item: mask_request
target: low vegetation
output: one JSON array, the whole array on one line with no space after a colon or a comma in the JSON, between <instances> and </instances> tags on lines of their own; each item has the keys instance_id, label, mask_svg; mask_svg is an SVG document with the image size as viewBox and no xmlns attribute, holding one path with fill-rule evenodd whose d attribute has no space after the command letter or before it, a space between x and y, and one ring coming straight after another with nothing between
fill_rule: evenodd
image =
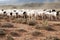
<instances>
[{"instance_id":1,"label":"low vegetation","mask_svg":"<svg viewBox=\"0 0 60 40\"><path fill-rule=\"evenodd\" d=\"M4 27L9 28L14 27L14 25L10 23L5 23L1 26Z\"/></svg>"},{"instance_id":2,"label":"low vegetation","mask_svg":"<svg viewBox=\"0 0 60 40\"><path fill-rule=\"evenodd\" d=\"M43 30L43 26L39 24L38 23L35 27L35 29L41 30L42 28Z\"/></svg>"},{"instance_id":3,"label":"low vegetation","mask_svg":"<svg viewBox=\"0 0 60 40\"><path fill-rule=\"evenodd\" d=\"M14 37L19 37L20 35L16 32L11 32L10 35L12 35Z\"/></svg>"},{"instance_id":4,"label":"low vegetation","mask_svg":"<svg viewBox=\"0 0 60 40\"><path fill-rule=\"evenodd\" d=\"M16 31L23 32L27 32L27 30L21 29L20 29Z\"/></svg>"},{"instance_id":5,"label":"low vegetation","mask_svg":"<svg viewBox=\"0 0 60 40\"><path fill-rule=\"evenodd\" d=\"M2 26L1 22L0 24L0 28Z\"/></svg>"},{"instance_id":6,"label":"low vegetation","mask_svg":"<svg viewBox=\"0 0 60 40\"><path fill-rule=\"evenodd\" d=\"M0 36L5 36L6 34L5 30L1 29L0 30Z\"/></svg>"},{"instance_id":7,"label":"low vegetation","mask_svg":"<svg viewBox=\"0 0 60 40\"><path fill-rule=\"evenodd\" d=\"M53 26L47 25L49 26L45 26L44 29L48 31L57 31L51 27Z\"/></svg>"},{"instance_id":8,"label":"low vegetation","mask_svg":"<svg viewBox=\"0 0 60 40\"><path fill-rule=\"evenodd\" d=\"M18 18L12 21L14 23L21 23L23 19L22 18Z\"/></svg>"},{"instance_id":9,"label":"low vegetation","mask_svg":"<svg viewBox=\"0 0 60 40\"><path fill-rule=\"evenodd\" d=\"M52 24L55 26L60 26L60 24Z\"/></svg>"},{"instance_id":10,"label":"low vegetation","mask_svg":"<svg viewBox=\"0 0 60 40\"><path fill-rule=\"evenodd\" d=\"M13 40L15 39L10 36L7 36L7 40Z\"/></svg>"},{"instance_id":11,"label":"low vegetation","mask_svg":"<svg viewBox=\"0 0 60 40\"><path fill-rule=\"evenodd\" d=\"M46 19L47 20L43 20L42 25L42 27L40 28L44 29L48 31L56 31L54 28L53 30L53 26L48 24L48 20Z\"/></svg>"},{"instance_id":12,"label":"low vegetation","mask_svg":"<svg viewBox=\"0 0 60 40\"><path fill-rule=\"evenodd\" d=\"M0 27L3 28L3 29L0 29L0 38L1 36L4 36L4 37L7 36L7 40L14 40L14 38L18 37L17 38L20 38L20 36L24 35L24 37L27 37L26 40L32 40L35 39L36 36L37 38L41 36L44 36L45 37L42 33L44 33L44 31L47 32L47 34L45 33L47 36L48 32L51 32L52 31L55 32L57 30L53 28L54 26L60 26L60 24L53 24L54 26L51 25L48 23L48 20L44 19L42 21L39 20L43 18L40 18L40 15L38 19L35 18L28 18L28 17L27 18L23 18L23 17L19 18L15 16L12 16L8 18L7 16L6 17L0 16L0 19L3 19L3 22L2 23L0 23ZM43 40L60 40L59 38L56 37L46 37L46 39ZM25 29L20 29L21 27L23 28L23 27L26 26L26 30ZM3 30L3 29L6 29L7 31ZM8 23L8 22L12 22L12 23ZM39 22L42 22L42 23L39 23ZM33 32L30 32L30 31L33 31ZM10 36L7 36L7 35L10 35ZM7 23L4 22L6 21ZM14 24L16 23L17 25ZM16 29L15 27L17 27ZM7 30L7 28L9 29ZM35 30L34 32L33 30ZM24 33L23 35L22 33ZM23 25L25 25L23 26ZM14 26L16 26L14 27ZM27 28L29 28L27 29ZM40 31L42 31L40 32ZM27 33L25 34L25 33ZM6 35L6 34L8 34ZM30 36L28 37L28 36ZM31 37L31 36L33 36ZM13 37L15 37L13 38ZM32 38L32 37L34 37ZM13 23L13 24L12 23ZM22 25L21 25L22 24ZM26 24L26 25L25 24ZM18 27L17 27L18 26ZM6 32L7 32L7 33ZM31 38L30 37L31 37Z\"/></svg>"},{"instance_id":13,"label":"low vegetation","mask_svg":"<svg viewBox=\"0 0 60 40\"><path fill-rule=\"evenodd\" d=\"M38 23L34 20L29 20L28 23L28 25L34 26Z\"/></svg>"},{"instance_id":14,"label":"low vegetation","mask_svg":"<svg viewBox=\"0 0 60 40\"><path fill-rule=\"evenodd\" d=\"M1 16L0 15L0 19L3 19L5 17Z\"/></svg>"},{"instance_id":15,"label":"low vegetation","mask_svg":"<svg viewBox=\"0 0 60 40\"><path fill-rule=\"evenodd\" d=\"M11 22L15 23L18 23L27 24L27 19L19 18L16 19Z\"/></svg>"},{"instance_id":16,"label":"low vegetation","mask_svg":"<svg viewBox=\"0 0 60 40\"><path fill-rule=\"evenodd\" d=\"M33 31L32 34L32 36L38 36L42 35L42 33L38 31Z\"/></svg>"},{"instance_id":17,"label":"low vegetation","mask_svg":"<svg viewBox=\"0 0 60 40\"><path fill-rule=\"evenodd\" d=\"M60 38L56 37L48 36L48 38L47 36L45 40L60 40Z\"/></svg>"},{"instance_id":18,"label":"low vegetation","mask_svg":"<svg viewBox=\"0 0 60 40\"><path fill-rule=\"evenodd\" d=\"M35 27L35 29L42 30L52 31L56 31L55 28L54 30L52 25L48 25L46 26L37 24Z\"/></svg>"},{"instance_id":19,"label":"low vegetation","mask_svg":"<svg viewBox=\"0 0 60 40\"><path fill-rule=\"evenodd\" d=\"M22 24L27 24L27 19L23 19L22 22Z\"/></svg>"}]
</instances>

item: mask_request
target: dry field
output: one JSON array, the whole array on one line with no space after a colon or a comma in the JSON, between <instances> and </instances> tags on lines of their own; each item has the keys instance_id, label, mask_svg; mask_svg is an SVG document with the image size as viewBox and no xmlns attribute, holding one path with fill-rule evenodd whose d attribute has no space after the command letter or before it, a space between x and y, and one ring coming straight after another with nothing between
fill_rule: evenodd
<instances>
[{"instance_id":1,"label":"dry field","mask_svg":"<svg viewBox=\"0 0 60 40\"><path fill-rule=\"evenodd\" d=\"M37 20L33 18L31 19L17 18L13 17L1 16L0 14L0 40L60 40L60 21L55 21L41 20Z\"/></svg>"}]
</instances>

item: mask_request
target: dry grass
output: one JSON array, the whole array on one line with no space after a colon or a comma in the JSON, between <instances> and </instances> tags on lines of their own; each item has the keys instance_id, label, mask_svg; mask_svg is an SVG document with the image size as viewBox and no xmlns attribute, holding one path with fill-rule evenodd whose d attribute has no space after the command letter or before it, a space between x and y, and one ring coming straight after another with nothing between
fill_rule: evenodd
<instances>
[{"instance_id":1,"label":"dry grass","mask_svg":"<svg viewBox=\"0 0 60 40\"><path fill-rule=\"evenodd\" d=\"M41 36L43 34L41 32L37 31L33 31L32 34L32 36Z\"/></svg>"},{"instance_id":2,"label":"dry grass","mask_svg":"<svg viewBox=\"0 0 60 40\"><path fill-rule=\"evenodd\" d=\"M60 40L60 38L56 37L48 36L48 38L47 36L45 40Z\"/></svg>"},{"instance_id":3,"label":"dry grass","mask_svg":"<svg viewBox=\"0 0 60 40\"><path fill-rule=\"evenodd\" d=\"M16 23L27 24L27 19L19 18L16 19L11 22Z\"/></svg>"},{"instance_id":4,"label":"dry grass","mask_svg":"<svg viewBox=\"0 0 60 40\"><path fill-rule=\"evenodd\" d=\"M51 22L47 20L43 20L43 21L42 20L37 20L32 18L30 19L29 18L25 19L21 17L21 18L16 18L12 16L12 17L9 17L9 18L6 17L6 18L3 17L3 18L0 18L5 21L1 21L1 24L0 25L3 29L6 29L6 31L5 30L0 30L0 37L2 35L5 37L7 36L7 40L14 40L15 39L15 40L25 40L24 38L26 38L26 40L34 40L35 39L35 40L40 40L40 37L42 37L42 39L41 40L45 37L46 37L46 35L48 36L48 35L53 35L54 34L54 36L56 35L59 36L60 34L59 34L60 32L55 30L60 30L59 28L60 28L59 26L60 26L59 22L58 24L54 24L52 23L53 21ZM50 38L50 37L47 38L45 40L60 40L59 38L55 37ZM55 28L55 26L58 26L58 27ZM40 22L43 22L40 24ZM7 36L7 35L10 35L10 36ZM50 25L52 23L52 25ZM51 34L48 33L51 33ZM56 25L54 26L54 25ZM6 33L6 32L8 32ZM15 37L13 38L13 37ZM22 37L20 38L20 37ZM53 25L53 26L52 25ZM34 30L35 30L35 31ZM5 36L6 35L6 36ZM36 38L36 39L35 39Z\"/></svg>"},{"instance_id":5,"label":"dry grass","mask_svg":"<svg viewBox=\"0 0 60 40\"><path fill-rule=\"evenodd\" d=\"M47 25L49 26L45 26L44 29L48 31L57 31L51 27L53 26Z\"/></svg>"},{"instance_id":6,"label":"dry grass","mask_svg":"<svg viewBox=\"0 0 60 40\"><path fill-rule=\"evenodd\" d=\"M41 24L37 24L35 27L35 29L42 30L52 31L56 31L56 30L52 28L55 26L49 25L47 22L43 22L42 26Z\"/></svg>"},{"instance_id":7,"label":"dry grass","mask_svg":"<svg viewBox=\"0 0 60 40\"><path fill-rule=\"evenodd\" d=\"M23 29L20 29L16 31L20 32L27 32L27 30Z\"/></svg>"},{"instance_id":8,"label":"dry grass","mask_svg":"<svg viewBox=\"0 0 60 40\"><path fill-rule=\"evenodd\" d=\"M43 30L43 26L39 24L38 23L35 27L35 29L41 30L42 28Z\"/></svg>"},{"instance_id":9,"label":"dry grass","mask_svg":"<svg viewBox=\"0 0 60 40\"><path fill-rule=\"evenodd\" d=\"M5 30L1 29L0 30L0 35L1 37L6 35L6 34Z\"/></svg>"},{"instance_id":10,"label":"dry grass","mask_svg":"<svg viewBox=\"0 0 60 40\"><path fill-rule=\"evenodd\" d=\"M0 15L0 19L3 19L5 17L1 16Z\"/></svg>"},{"instance_id":11,"label":"dry grass","mask_svg":"<svg viewBox=\"0 0 60 40\"><path fill-rule=\"evenodd\" d=\"M20 37L22 35L20 35L16 32L11 32L10 35L12 35L14 37Z\"/></svg>"},{"instance_id":12,"label":"dry grass","mask_svg":"<svg viewBox=\"0 0 60 40\"><path fill-rule=\"evenodd\" d=\"M29 20L28 23L28 25L33 26L34 26L38 23L34 20Z\"/></svg>"},{"instance_id":13,"label":"dry grass","mask_svg":"<svg viewBox=\"0 0 60 40\"><path fill-rule=\"evenodd\" d=\"M13 40L15 39L10 36L7 36L7 40Z\"/></svg>"},{"instance_id":14,"label":"dry grass","mask_svg":"<svg viewBox=\"0 0 60 40\"><path fill-rule=\"evenodd\" d=\"M21 23L22 21L22 19L20 18L18 19L16 19L11 22L15 23Z\"/></svg>"},{"instance_id":15,"label":"dry grass","mask_svg":"<svg viewBox=\"0 0 60 40\"><path fill-rule=\"evenodd\" d=\"M1 27L9 28L14 27L14 25L10 23L5 23L1 25L3 26Z\"/></svg>"}]
</instances>

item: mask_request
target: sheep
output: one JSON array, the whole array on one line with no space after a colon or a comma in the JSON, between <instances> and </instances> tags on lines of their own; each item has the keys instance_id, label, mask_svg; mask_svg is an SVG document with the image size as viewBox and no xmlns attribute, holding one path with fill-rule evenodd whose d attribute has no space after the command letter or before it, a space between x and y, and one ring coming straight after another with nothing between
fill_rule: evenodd
<instances>
[{"instance_id":1,"label":"sheep","mask_svg":"<svg viewBox=\"0 0 60 40\"><path fill-rule=\"evenodd\" d=\"M53 9L49 10L51 9L45 10L41 9L43 10L39 9L8 9L6 10L2 9L1 11L0 9L0 14L7 14L9 16L16 16L14 17L19 16L21 16L26 15L24 13L26 13L27 17L28 15L31 19L32 18L34 14L35 18L38 16L41 16L43 20L43 16L45 19L47 17L50 21L53 15L54 16L56 20L56 15L57 17L59 12L55 12L57 11Z\"/></svg>"},{"instance_id":2,"label":"sheep","mask_svg":"<svg viewBox=\"0 0 60 40\"><path fill-rule=\"evenodd\" d=\"M10 15L11 17L13 13L11 11Z\"/></svg>"},{"instance_id":3,"label":"sheep","mask_svg":"<svg viewBox=\"0 0 60 40\"><path fill-rule=\"evenodd\" d=\"M18 13L18 16L21 17L23 16L23 12L25 11L22 10L17 10L16 13Z\"/></svg>"},{"instance_id":4,"label":"sheep","mask_svg":"<svg viewBox=\"0 0 60 40\"><path fill-rule=\"evenodd\" d=\"M60 11L57 11L56 15L57 19L60 19Z\"/></svg>"},{"instance_id":5,"label":"sheep","mask_svg":"<svg viewBox=\"0 0 60 40\"><path fill-rule=\"evenodd\" d=\"M56 16L60 16L60 11L57 11Z\"/></svg>"},{"instance_id":6,"label":"sheep","mask_svg":"<svg viewBox=\"0 0 60 40\"><path fill-rule=\"evenodd\" d=\"M11 16L10 13L12 13L12 10L10 9L8 9L6 10L7 16Z\"/></svg>"},{"instance_id":7,"label":"sheep","mask_svg":"<svg viewBox=\"0 0 60 40\"><path fill-rule=\"evenodd\" d=\"M0 14L4 14L3 13L0 9Z\"/></svg>"},{"instance_id":8,"label":"sheep","mask_svg":"<svg viewBox=\"0 0 60 40\"><path fill-rule=\"evenodd\" d=\"M6 10L4 11L3 12L3 16L7 16L7 14Z\"/></svg>"},{"instance_id":9,"label":"sheep","mask_svg":"<svg viewBox=\"0 0 60 40\"><path fill-rule=\"evenodd\" d=\"M27 19L27 13L25 12L23 12L23 18Z\"/></svg>"},{"instance_id":10,"label":"sheep","mask_svg":"<svg viewBox=\"0 0 60 40\"><path fill-rule=\"evenodd\" d=\"M54 10L48 10L50 11L45 11L45 14L48 15L49 19L49 20L53 19L53 16L56 20L56 11Z\"/></svg>"}]
</instances>

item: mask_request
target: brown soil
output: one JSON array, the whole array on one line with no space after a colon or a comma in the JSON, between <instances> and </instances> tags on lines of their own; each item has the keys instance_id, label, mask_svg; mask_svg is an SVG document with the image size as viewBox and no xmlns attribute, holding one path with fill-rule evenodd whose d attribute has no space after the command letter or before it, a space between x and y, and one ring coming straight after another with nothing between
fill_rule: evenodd
<instances>
[{"instance_id":1,"label":"brown soil","mask_svg":"<svg viewBox=\"0 0 60 40\"><path fill-rule=\"evenodd\" d=\"M8 22L9 23L13 24L14 26L14 28L0 28L1 29L5 29L7 34L6 35L7 37L8 34L9 36L11 32L16 32L21 36L15 37L11 36L15 39L13 40L44 40L46 37L52 35L50 36L55 36L59 38L60 38L60 20L59 22L57 21L58 22L54 21L48 21L48 24L52 25L54 27L51 27L57 31L52 31L42 30L38 30L34 28L36 26L30 26L26 24L16 23ZM38 31L42 33L44 35L42 36L37 36L39 37L35 36L31 36L33 35L31 33L34 31ZM17 31L21 29L23 29L28 32L24 32L23 30L23 32L19 31L21 32ZM0 23L2 24L6 23L7 21L3 20L5 21L1 21ZM0 40L6 40L6 37L5 37L1 38L0 36ZM41 20L37 20L37 21L39 25L42 21Z\"/></svg>"}]
</instances>

